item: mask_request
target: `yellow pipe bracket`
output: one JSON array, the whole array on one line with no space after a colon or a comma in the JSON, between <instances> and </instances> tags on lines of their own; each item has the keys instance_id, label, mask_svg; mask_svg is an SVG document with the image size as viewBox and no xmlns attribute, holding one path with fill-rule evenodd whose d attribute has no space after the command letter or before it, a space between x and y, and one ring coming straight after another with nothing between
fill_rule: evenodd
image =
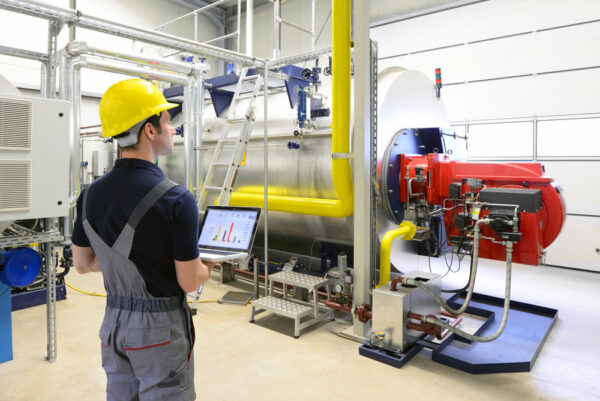
<instances>
[{"instance_id":1,"label":"yellow pipe bracket","mask_svg":"<svg viewBox=\"0 0 600 401\"><path fill-rule=\"evenodd\" d=\"M416 226L411 222L407 221L403 221L398 228L387 232L381 240L380 255L380 278L376 288L388 283L390 281L391 249L392 242L399 237L403 237L404 240L411 240L416 233Z\"/></svg>"}]
</instances>

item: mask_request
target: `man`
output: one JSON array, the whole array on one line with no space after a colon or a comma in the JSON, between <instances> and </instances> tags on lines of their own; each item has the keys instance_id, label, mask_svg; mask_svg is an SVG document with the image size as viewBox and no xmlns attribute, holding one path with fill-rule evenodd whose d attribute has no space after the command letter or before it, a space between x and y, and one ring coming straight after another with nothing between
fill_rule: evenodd
<instances>
[{"instance_id":1,"label":"man","mask_svg":"<svg viewBox=\"0 0 600 401\"><path fill-rule=\"evenodd\" d=\"M191 292L208 279L213 264L200 261L197 243L199 216L194 195L168 180L155 163L158 156L172 153L174 133L167 110L178 105L167 102L157 86L139 79L130 79L116 83L107 90L100 102L100 113L103 137L115 137L123 153L113 169L84 190L77 203L77 215L72 236L74 265L79 273L102 272L107 293L105 316L99 332L101 343L102 363L107 375L107 400L191 400L195 399L193 359L194 330L185 292Z\"/></svg>"}]
</instances>

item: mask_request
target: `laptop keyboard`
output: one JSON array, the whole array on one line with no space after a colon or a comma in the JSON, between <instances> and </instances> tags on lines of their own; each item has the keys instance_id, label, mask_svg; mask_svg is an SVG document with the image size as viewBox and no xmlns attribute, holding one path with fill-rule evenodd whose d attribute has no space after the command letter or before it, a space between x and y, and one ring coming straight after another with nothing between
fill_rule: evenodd
<instances>
[{"instance_id":1,"label":"laptop keyboard","mask_svg":"<svg viewBox=\"0 0 600 401\"><path fill-rule=\"evenodd\" d=\"M222 255L227 255L235 253L239 253L238 252L224 251L209 249L199 248L201 253L202 252L213 254Z\"/></svg>"}]
</instances>

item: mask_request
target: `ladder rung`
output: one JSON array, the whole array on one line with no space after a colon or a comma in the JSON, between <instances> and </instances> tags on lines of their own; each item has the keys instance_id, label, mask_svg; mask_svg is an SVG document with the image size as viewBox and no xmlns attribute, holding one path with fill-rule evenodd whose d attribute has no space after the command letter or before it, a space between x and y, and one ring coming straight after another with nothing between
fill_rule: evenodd
<instances>
[{"instance_id":1,"label":"ladder rung","mask_svg":"<svg viewBox=\"0 0 600 401\"><path fill-rule=\"evenodd\" d=\"M224 139L219 141L219 142L225 144L234 144L242 141L239 139Z\"/></svg>"},{"instance_id":2,"label":"ladder rung","mask_svg":"<svg viewBox=\"0 0 600 401\"><path fill-rule=\"evenodd\" d=\"M242 117L240 118L230 118L226 121L231 124L238 123L242 123L248 120L246 119L248 118Z\"/></svg>"},{"instance_id":3,"label":"ladder rung","mask_svg":"<svg viewBox=\"0 0 600 401\"><path fill-rule=\"evenodd\" d=\"M216 162L212 164L215 167L228 167L233 164L232 163L222 162Z\"/></svg>"},{"instance_id":4,"label":"ladder rung","mask_svg":"<svg viewBox=\"0 0 600 401\"><path fill-rule=\"evenodd\" d=\"M204 189L208 191L221 191L223 188L224 187L212 186L204 186Z\"/></svg>"}]
</instances>

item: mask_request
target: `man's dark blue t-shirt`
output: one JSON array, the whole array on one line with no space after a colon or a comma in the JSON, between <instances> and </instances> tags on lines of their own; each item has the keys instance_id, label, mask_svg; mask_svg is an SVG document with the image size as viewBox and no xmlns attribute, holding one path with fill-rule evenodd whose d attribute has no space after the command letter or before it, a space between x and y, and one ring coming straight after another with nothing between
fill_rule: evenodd
<instances>
[{"instance_id":1,"label":"man's dark blue t-shirt","mask_svg":"<svg viewBox=\"0 0 600 401\"><path fill-rule=\"evenodd\" d=\"M193 195L182 187L178 186L168 191L148 212L138 224L129 258L134 262L145 281L146 288L153 297L170 297L184 294L177 282L174 261L188 261L199 257L199 252L197 243L199 219L198 209ZM158 166L143 159L123 158L117 160L112 170L94 182L86 191L90 191L87 201L87 217L92 227L108 246L112 246L125 225L133 209L152 188L166 178ZM82 195L77 201L77 217L75 221L72 239L73 244L82 247L89 247L90 243L84 231L81 219Z\"/></svg>"}]
</instances>

